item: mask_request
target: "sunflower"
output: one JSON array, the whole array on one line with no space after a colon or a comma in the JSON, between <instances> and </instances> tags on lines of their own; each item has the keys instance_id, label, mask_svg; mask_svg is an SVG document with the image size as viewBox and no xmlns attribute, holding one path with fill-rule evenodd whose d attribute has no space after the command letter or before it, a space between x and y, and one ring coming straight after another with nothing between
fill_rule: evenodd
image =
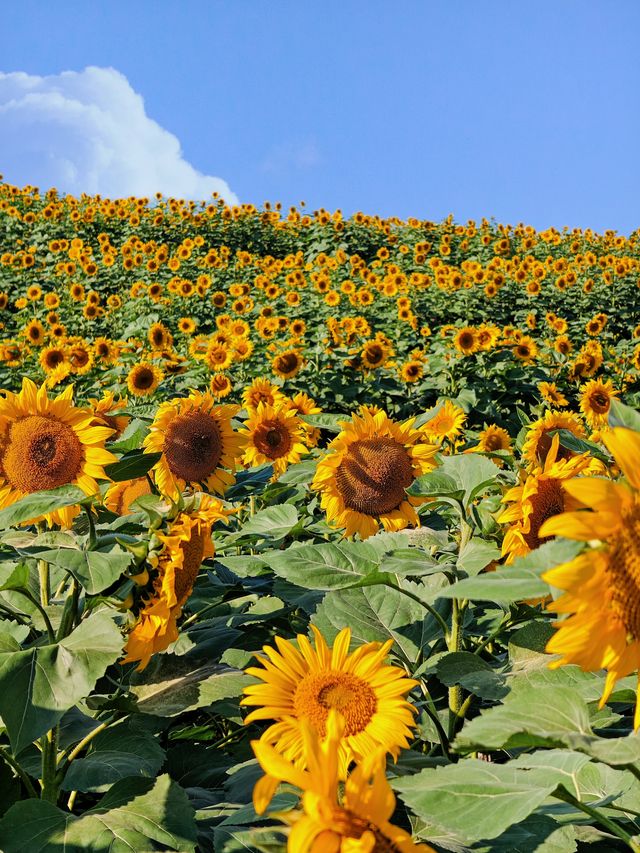
<instances>
[{"instance_id":1,"label":"sunflower","mask_svg":"<svg viewBox=\"0 0 640 853\"><path fill-rule=\"evenodd\" d=\"M119 352L118 348L113 341L105 337L99 337L94 340L93 345L95 355L99 358L102 363L106 365L111 365L117 363L119 355Z\"/></svg>"},{"instance_id":2,"label":"sunflower","mask_svg":"<svg viewBox=\"0 0 640 853\"><path fill-rule=\"evenodd\" d=\"M576 415L572 413L547 410L542 417L530 424L529 428L526 433L522 450L522 458L531 466L535 467L544 464L552 443L552 433L556 430L566 430L578 438L586 438L584 426ZM556 455L557 459L569 459L575 454L567 448L559 447Z\"/></svg>"},{"instance_id":3,"label":"sunflower","mask_svg":"<svg viewBox=\"0 0 640 853\"><path fill-rule=\"evenodd\" d=\"M321 492L321 506L326 511L328 521L345 530L344 536L350 537L358 532L363 539L375 534L381 524L387 531L396 531L411 525L420 525L413 503L414 499L409 499L405 491L415 478L434 468L433 458L438 448L425 442L425 433L413 428L414 418L399 424L390 419L383 411L372 412L361 406L360 415L353 415L351 422L342 422L342 432L329 444L327 454L318 464L311 488Z\"/></svg>"},{"instance_id":4,"label":"sunflower","mask_svg":"<svg viewBox=\"0 0 640 853\"><path fill-rule=\"evenodd\" d=\"M73 390L71 386L54 399L49 399L45 384L39 389L31 380L25 377L19 394L8 391L0 401L0 467L2 478L0 482L0 508L7 507L28 494L69 484L77 485L86 495L95 495L100 492L95 478L107 479L102 466L117 459L103 447L111 432L109 428L93 425L93 413L76 407L71 402ZM48 523L68 527L80 508L75 506L60 509L44 516Z\"/></svg>"},{"instance_id":5,"label":"sunflower","mask_svg":"<svg viewBox=\"0 0 640 853\"><path fill-rule=\"evenodd\" d=\"M419 381L422 377L424 373L424 368L422 362L418 360L410 360L402 365L400 369L400 378L406 383L413 383Z\"/></svg>"},{"instance_id":6,"label":"sunflower","mask_svg":"<svg viewBox=\"0 0 640 853\"><path fill-rule=\"evenodd\" d=\"M526 364L532 364L538 354L538 347L534 340L529 336L523 334L513 348L513 353L518 360L522 361Z\"/></svg>"},{"instance_id":7,"label":"sunflower","mask_svg":"<svg viewBox=\"0 0 640 853\"><path fill-rule=\"evenodd\" d=\"M453 339L453 343L456 350L464 355L468 355L474 353L478 350L479 346L476 329L472 327L465 327L459 330L458 330Z\"/></svg>"},{"instance_id":8,"label":"sunflower","mask_svg":"<svg viewBox=\"0 0 640 853\"><path fill-rule=\"evenodd\" d=\"M283 402L284 396L278 386L271 383L269 379L259 377L254 379L250 385L244 389L242 396L242 400L245 407L249 410L255 410L261 402L273 407L278 405Z\"/></svg>"},{"instance_id":9,"label":"sunflower","mask_svg":"<svg viewBox=\"0 0 640 853\"><path fill-rule=\"evenodd\" d=\"M304 634L297 635L298 649L290 641L276 637L276 648L264 645L265 656L256 655L260 666L250 667L245 671L264 683L251 685L245 688L241 705L254 707L245 720L245 724L264 719L276 721L262 735L261 742L269 744L288 759L299 764L304 764L304 745L299 725L299 720L306 719L322 738L325 734L329 712L335 708L345 719L345 728L339 751L341 769L346 770L351 760L365 757L378 747L396 756L401 748L407 747L413 726L415 709L405 698L417 682L406 677L404 670L384 663L394 640L367 643L349 654L351 632L349 628L341 629L330 649L319 630L311 624L315 642L315 648Z\"/></svg>"},{"instance_id":10,"label":"sunflower","mask_svg":"<svg viewBox=\"0 0 640 853\"><path fill-rule=\"evenodd\" d=\"M619 392L614 389L611 380L599 381L601 380L591 380L581 389L582 393L580 399L580 408L590 426L597 429L607 425L608 419L608 415L612 399L617 396Z\"/></svg>"},{"instance_id":11,"label":"sunflower","mask_svg":"<svg viewBox=\"0 0 640 853\"><path fill-rule=\"evenodd\" d=\"M148 332L147 337L150 344L153 349L158 350L166 349L172 346L173 342L173 337L170 332L164 324L160 322L156 322L151 325Z\"/></svg>"},{"instance_id":12,"label":"sunflower","mask_svg":"<svg viewBox=\"0 0 640 853\"><path fill-rule=\"evenodd\" d=\"M32 346L42 346L46 339L46 335L45 328L39 320L35 319L27 324L22 330L21 333L28 341Z\"/></svg>"},{"instance_id":13,"label":"sunflower","mask_svg":"<svg viewBox=\"0 0 640 853\"><path fill-rule=\"evenodd\" d=\"M233 385L228 376L222 373L215 373L211 378L209 387L211 395L216 399L221 399L228 396L233 389Z\"/></svg>"},{"instance_id":14,"label":"sunflower","mask_svg":"<svg viewBox=\"0 0 640 853\"><path fill-rule=\"evenodd\" d=\"M351 851L355 853L384 853L436 853L429 845L414 844L409 833L389 822L395 808L395 797L386 779L384 750L377 750L353 769L343 787L339 764L339 750L345 727L345 718L333 708L328 715L326 736L322 739L307 721L301 721L300 728L307 758L307 769L302 769L281 756L273 747L262 741L253 741L251 745L258 761L268 775L259 780L253 790L254 810L261 815L267 807L278 783L282 781L298 787L302 792L301 808L287 813L279 813L277 817L292 827L289 833L287 849L293 853L306 853L326 851Z\"/></svg>"},{"instance_id":15,"label":"sunflower","mask_svg":"<svg viewBox=\"0 0 640 853\"><path fill-rule=\"evenodd\" d=\"M478 444L472 447L468 448L465 452L493 453L497 451L501 451L512 452L512 444L510 435L506 430L494 424L491 424L481 431L478 437ZM495 459L496 464L502 466L503 462L499 459Z\"/></svg>"},{"instance_id":16,"label":"sunflower","mask_svg":"<svg viewBox=\"0 0 640 853\"><path fill-rule=\"evenodd\" d=\"M132 395L137 397L148 396L153 394L164 377L162 371L154 365L148 362L143 361L132 367L127 376L127 386L129 391Z\"/></svg>"},{"instance_id":17,"label":"sunflower","mask_svg":"<svg viewBox=\"0 0 640 853\"><path fill-rule=\"evenodd\" d=\"M183 512L172 522L166 535L156 534L164 547L154 561L157 572L149 597L140 610L137 621L129 633L122 663L139 662L138 670L144 669L153 654L163 651L178 638L177 621L192 590L203 560L214 555L214 550L211 535L211 528L216 521L226 521L228 515L220 501L207 495L203 495L198 510L190 513Z\"/></svg>"},{"instance_id":18,"label":"sunflower","mask_svg":"<svg viewBox=\"0 0 640 853\"><path fill-rule=\"evenodd\" d=\"M387 362L392 353L391 347L386 345L383 341L377 340L366 341L360 354L361 361L366 369L371 370L381 367Z\"/></svg>"},{"instance_id":19,"label":"sunflower","mask_svg":"<svg viewBox=\"0 0 640 853\"><path fill-rule=\"evenodd\" d=\"M88 400L89 406L93 412L96 418L96 422L107 426L114 431L111 439L117 439L126 428L130 421L130 416L118 413L127 407L128 401L126 397L116 399L114 393L110 391L104 391L101 399L91 398Z\"/></svg>"},{"instance_id":20,"label":"sunflower","mask_svg":"<svg viewBox=\"0 0 640 853\"><path fill-rule=\"evenodd\" d=\"M430 440L434 440L453 439L459 435L466 419L464 411L447 399L442 405L438 412L428 422L422 426L422 430L426 433Z\"/></svg>"},{"instance_id":21,"label":"sunflower","mask_svg":"<svg viewBox=\"0 0 640 853\"><path fill-rule=\"evenodd\" d=\"M60 346L49 346L43 348L40 353L39 362L44 372L48 375L62 364L67 362L67 353L65 348Z\"/></svg>"},{"instance_id":22,"label":"sunflower","mask_svg":"<svg viewBox=\"0 0 640 853\"><path fill-rule=\"evenodd\" d=\"M190 317L181 317L178 322L178 330L183 334L189 336L195 333L196 327L196 323L194 319Z\"/></svg>"},{"instance_id":23,"label":"sunflower","mask_svg":"<svg viewBox=\"0 0 640 853\"><path fill-rule=\"evenodd\" d=\"M250 416L244 425L244 429L240 433L246 443L242 463L246 466L255 466L268 463L273 466L275 476L282 474L290 464L299 463L301 454L306 454L308 449L304 442L305 436L304 426L294 409L289 408L288 401L284 400L274 407L265 403L259 403L256 409L250 410Z\"/></svg>"},{"instance_id":24,"label":"sunflower","mask_svg":"<svg viewBox=\"0 0 640 853\"><path fill-rule=\"evenodd\" d=\"M549 665L554 668L567 664L576 664L586 671L608 670L600 707L606 703L617 680L640 669L640 578L638 571L640 552L640 435L628 429L617 427L606 432L602 439L626 478L626 482L615 483L601 478L581 478L564 486L575 500L592 511L568 512L549 520L541 531L546 536L559 536L590 543L590 547L571 561L549 570L542 576L545 581L565 594L547 606L551 609L569 616L556 624L557 631L547 645L546 651L563 656ZM640 727L640 702L636 702L634 729Z\"/></svg>"},{"instance_id":25,"label":"sunflower","mask_svg":"<svg viewBox=\"0 0 640 853\"><path fill-rule=\"evenodd\" d=\"M537 386L544 400L550 404L556 406L563 407L567 406L569 401L567 399L558 389L556 384L551 382L541 381Z\"/></svg>"},{"instance_id":26,"label":"sunflower","mask_svg":"<svg viewBox=\"0 0 640 853\"><path fill-rule=\"evenodd\" d=\"M177 498L187 484L200 483L211 492L223 494L234 481L234 475L226 469L235 469L235 459L242 453L243 439L231 428L231 419L238 411L238 405L216 405L214 398L206 392L192 391L188 398L179 398L162 403L158 409L148 435L144 441L145 453L161 452L162 456L153 468L155 480L161 493L173 499Z\"/></svg>"},{"instance_id":27,"label":"sunflower","mask_svg":"<svg viewBox=\"0 0 640 853\"><path fill-rule=\"evenodd\" d=\"M209 344L204 359L211 370L215 372L222 372L228 369L233 362L233 351L227 344L213 340Z\"/></svg>"},{"instance_id":28,"label":"sunflower","mask_svg":"<svg viewBox=\"0 0 640 853\"><path fill-rule=\"evenodd\" d=\"M503 503L511 504L497 519L499 523L511 523L505 534L502 546L502 554L507 557L507 563L536 549L550 537L542 534L541 529L545 521L551 517L577 506L569 491L565 489L567 481L585 472L592 461L587 454L575 455L568 459L558 458L559 446L559 436L555 435L542 467L538 467L526 476L523 484L512 488L503 496Z\"/></svg>"},{"instance_id":29,"label":"sunflower","mask_svg":"<svg viewBox=\"0 0 640 853\"><path fill-rule=\"evenodd\" d=\"M304 364L304 359L298 350L293 349L289 349L275 356L272 363L273 372L282 379L286 379L293 378L300 370Z\"/></svg>"},{"instance_id":30,"label":"sunflower","mask_svg":"<svg viewBox=\"0 0 640 853\"><path fill-rule=\"evenodd\" d=\"M71 372L77 375L85 375L90 372L94 362L94 356L88 344L81 340L72 342L68 347L68 356Z\"/></svg>"},{"instance_id":31,"label":"sunflower","mask_svg":"<svg viewBox=\"0 0 640 853\"><path fill-rule=\"evenodd\" d=\"M149 481L146 476L132 480L113 483L106 492L104 499L105 506L114 513L119 516L128 515L131 511L131 504L138 498L144 495L152 493Z\"/></svg>"}]
</instances>

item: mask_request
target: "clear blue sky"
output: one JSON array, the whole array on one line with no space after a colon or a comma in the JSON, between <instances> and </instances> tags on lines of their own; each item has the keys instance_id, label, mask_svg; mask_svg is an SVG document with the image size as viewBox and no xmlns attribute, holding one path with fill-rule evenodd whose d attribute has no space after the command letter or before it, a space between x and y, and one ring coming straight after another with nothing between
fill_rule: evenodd
<instances>
[{"instance_id":1,"label":"clear blue sky","mask_svg":"<svg viewBox=\"0 0 640 853\"><path fill-rule=\"evenodd\" d=\"M439 219L452 212L458 221L492 215L501 222L617 229L625 234L640 225L640 4L639 0L537 0L525 3L514 0L422 0L392 3L387 0L264 0L260 2L233 0L104 0L100 2L6 0L2 4L3 41L0 70L44 75L96 65L116 67L145 99L147 114L179 138L186 159L202 172L223 177L242 201L295 203L304 198L309 207Z\"/></svg>"}]
</instances>

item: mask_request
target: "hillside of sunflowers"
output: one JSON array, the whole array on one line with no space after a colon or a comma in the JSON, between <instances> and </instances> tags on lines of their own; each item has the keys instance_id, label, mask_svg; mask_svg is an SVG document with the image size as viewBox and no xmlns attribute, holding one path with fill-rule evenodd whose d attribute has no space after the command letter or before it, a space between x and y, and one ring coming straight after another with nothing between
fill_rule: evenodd
<instances>
[{"instance_id":1,"label":"hillside of sunflowers","mask_svg":"<svg viewBox=\"0 0 640 853\"><path fill-rule=\"evenodd\" d=\"M4 183L0 196L0 851L335 853L640 851L640 413L640 235L474 222L387 219L329 211L150 198L77 197Z\"/></svg>"}]
</instances>

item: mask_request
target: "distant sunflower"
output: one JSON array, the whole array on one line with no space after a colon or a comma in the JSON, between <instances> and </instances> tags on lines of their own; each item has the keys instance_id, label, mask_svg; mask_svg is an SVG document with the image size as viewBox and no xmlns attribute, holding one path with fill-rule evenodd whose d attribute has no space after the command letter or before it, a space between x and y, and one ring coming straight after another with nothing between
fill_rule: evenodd
<instances>
[{"instance_id":1,"label":"distant sunflower","mask_svg":"<svg viewBox=\"0 0 640 853\"><path fill-rule=\"evenodd\" d=\"M67 362L67 353L65 348L61 346L49 346L43 348L40 353L39 362L44 372L48 375L62 364Z\"/></svg>"},{"instance_id":2,"label":"distant sunflower","mask_svg":"<svg viewBox=\"0 0 640 853\"><path fill-rule=\"evenodd\" d=\"M513 353L518 360L522 361L526 364L530 364L534 362L539 352L538 347L534 340L530 336L522 335L513 348Z\"/></svg>"},{"instance_id":3,"label":"distant sunflower","mask_svg":"<svg viewBox=\"0 0 640 853\"><path fill-rule=\"evenodd\" d=\"M289 379L294 377L300 371L304 364L304 359L298 350L293 349L289 349L275 356L272 363L273 372L282 379Z\"/></svg>"},{"instance_id":4,"label":"distant sunflower","mask_svg":"<svg viewBox=\"0 0 640 853\"><path fill-rule=\"evenodd\" d=\"M535 467L544 464L552 444L552 433L557 430L564 430L579 438L586 438L586 433L584 427L578 416L572 413L547 410L542 417L530 424L529 428L526 433L522 450L522 458L531 466ZM565 447L559 446L556 455L556 459L569 459L574 456L574 452Z\"/></svg>"},{"instance_id":5,"label":"distant sunflower","mask_svg":"<svg viewBox=\"0 0 640 853\"><path fill-rule=\"evenodd\" d=\"M229 377L223 373L216 373L212 376L209 387L211 395L216 399L221 399L227 397L233 389L233 385Z\"/></svg>"},{"instance_id":6,"label":"distant sunflower","mask_svg":"<svg viewBox=\"0 0 640 853\"><path fill-rule=\"evenodd\" d=\"M94 362L94 356L89 344L83 341L74 341L69 344L68 348L68 358L71 370L71 373L78 375L85 375L90 372Z\"/></svg>"},{"instance_id":7,"label":"distant sunflower","mask_svg":"<svg viewBox=\"0 0 640 853\"><path fill-rule=\"evenodd\" d=\"M509 564L517 557L536 549L551 537L543 535L541 529L547 519L577 506L566 486L567 481L584 473L592 461L587 454L575 455L568 459L558 459L559 443L559 435L553 438L543 466L536 468L526 476L523 484L510 489L503 498L503 503L511 504L497 519L499 523L511 523L505 534L502 546L502 552Z\"/></svg>"},{"instance_id":8,"label":"distant sunflower","mask_svg":"<svg viewBox=\"0 0 640 853\"><path fill-rule=\"evenodd\" d=\"M126 409L129 400L125 397L116 398L113 392L109 391L104 391L101 399L95 398L91 398L87 401L96 418L96 421L108 427L113 430L112 440L117 439L127 427L130 421L130 416L121 413L121 410Z\"/></svg>"},{"instance_id":9,"label":"distant sunflower","mask_svg":"<svg viewBox=\"0 0 640 853\"><path fill-rule=\"evenodd\" d=\"M591 511L568 512L548 520L540 532L546 537L559 536L590 543L590 547L573 560L548 571L541 577L552 586L566 593L548 605L550 609L569 616L556 624L558 630L546 646L548 652L563 656L549 665L554 668L567 664L576 664L586 671L608 670L600 707L606 703L617 680L640 669L640 499L640 434L619 426L608 431L601 437L626 478L626 482L615 483L603 478L582 478L565 484L565 489L579 505L588 507ZM636 704L634 728L640 728L640 700Z\"/></svg>"},{"instance_id":10,"label":"distant sunflower","mask_svg":"<svg viewBox=\"0 0 640 853\"><path fill-rule=\"evenodd\" d=\"M164 377L162 371L154 365L148 362L141 362L133 366L127 375L127 386L129 391L132 395L137 397L146 396L153 394Z\"/></svg>"},{"instance_id":11,"label":"distant sunflower","mask_svg":"<svg viewBox=\"0 0 640 853\"><path fill-rule=\"evenodd\" d=\"M182 513L172 522L166 535L156 534L164 546L157 558L157 575L148 599L141 609L136 623L129 634L122 663L139 662L138 670L144 670L153 654L163 651L178 638L177 621L191 593L203 560L214 555L214 549L211 537L211 528L216 521L226 521L227 514L220 501L207 495L203 495L198 510L190 513Z\"/></svg>"},{"instance_id":12,"label":"distant sunflower","mask_svg":"<svg viewBox=\"0 0 640 853\"><path fill-rule=\"evenodd\" d=\"M268 464L273 466L275 476L282 474L290 464L294 464L300 461L300 456L307 453L308 449L304 442L305 434L304 427L295 410L290 409L286 400L274 407L264 403L259 403L256 409L250 410L250 416L244 425L244 429L240 433L246 443L242 461L247 467Z\"/></svg>"},{"instance_id":13,"label":"distant sunflower","mask_svg":"<svg viewBox=\"0 0 640 853\"><path fill-rule=\"evenodd\" d=\"M242 394L242 400L245 407L250 410L257 409L259 403L264 403L273 407L278 405L285 399L279 387L275 385L268 379L259 377L254 379L250 385L245 388Z\"/></svg>"},{"instance_id":14,"label":"distant sunflower","mask_svg":"<svg viewBox=\"0 0 640 853\"><path fill-rule=\"evenodd\" d=\"M223 372L229 368L233 362L233 351L227 344L220 342L212 341L209 345L204 359L211 370L217 372Z\"/></svg>"},{"instance_id":15,"label":"distant sunflower","mask_svg":"<svg viewBox=\"0 0 640 853\"><path fill-rule=\"evenodd\" d=\"M161 493L173 499L177 498L187 484L201 484L212 493L223 494L234 479L235 461L242 451L243 440L232 428L231 419L238 411L238 405L217 405L211 394L192 391L188 398L179 398L162 403L157 411L149 433L144 442L145 453L161 452L162 456L153 469L156 483Z\"/></svg>"},{"instance_id":16,"label":"distant sunflower","mask_svg":"<svg viewBox=\"0 0 640 853\"><path fill-rule=\"evenodd\" d=\"M554 406L563 407L567 406L569 401L567 399L558 389L556 383L541 381L543 382L538 383L538 388L544 400Z\"/></svg>"},{"instance_id":17,"label":"distant sunflower","mask_svg":"<svg viewBox=\"0 0 640 853\"><path fill-rule=\"evenodd\" d=\"M150 344L153 349L158 350L166 349L172 346L173 342L173 337L167 327L163 323L157 322L151 325L148 332L147 337Z\"/></svg>"},{"instance_id":18,"label":"distant sunflower","mask_svg":"<svg viewBox=\"0 0 640 853\"><path fill-rule=\"evenodd\" d=\"M409 833L389 822L395 808L395 797L386 778L384 750L377 750L371 753L350 772L344 784L338 755L345 728L345 718L334 708L329 713L326 736L322 739L306 719L299 724L308 760L306 770L283 757L269 744L262 740L251 742L255 755L266 774L254 787L253 799L255 811L260 815L265 811L279 782L284 781L302 790L301 808L278 814L278 818L291 826L288 839L288 850L298 853L351 851L355 853L436 853L428 844L414 844Z\"/></svg>"},{"instance_id":19,"label":"distant sunflower","mask_svg":"<svg viewBox=\"0 0 640 853\"><path fill-rule=\"evenodd\" d=\"M430 440L438 439L439 440L456 438L461 432L466 419L466 415L462 409L447 399L441 406L439 410L428 422L423 425L421 429L426 433Z\"/></svg>"},{"instance_id":20,"label":"distant sunflower","mask_svg":"<svg viewBox=\"0 0 640 853\"><path fill-rule=\"evenodd\" d=\"M388 360L391 354L391 348L387 346L381 341L373 340L365 343L360 354L362 364L366 369L371 370L382 367Z\"/></svg>"},{"instance_id":21,"label":"distant sunflower","mask_svg":"<svg viewBox=\"0 0 640 853\"><path fill-rule=\"evenodd\" d=\"M479 433L477 445L467 448L466 452L493 453L497 451L504 451L508 453L512 453L512 442L509 433L504 429L492 423ZM498 457L493 460L500 468L504 463Z\"/></svg>"},{"instance_id":22,"label":"distant sunflower","mask_svg":"<svg viewBox=\"0 0 640 853\"><path fill-rule=\"evenodd\" d=\"M474 353L479 349L479 344L476 329L472 327L465 327L457 331L453 339L453 343L456 350L464 355L469 355Z\"/></svg>"},{"instance_id":23,"label":"distant sunflower","mask_svg":"<svg viewBox=\"0 0 640 853\"><path fill-rule=\"evenodd\" d=\"M46 332L44 327L40 321L36 319L31 321L23 328L21 333L32 346L42 346L46 339Z\"/></svg>"},{"instance_id":24,"label":"distant sunflower","mask_svg":"<svg viewBox=\"0 0 640 853\"><path fill-rule=\"evenodd\" d=\"M614 389L611 380L599 381L601 380L590 380L582 389L582 393L580 399L580 408L590 426L597 429L607 425L609 412L611 404L611 400L620 393Z\"/></svg>"},{"instance_id":25,"label":"distant sunflower","mask_svg":"<svg viewBox=\"0 0 640 853\"><path fill-rule=\"evenodd\" d=\"M418 360L410 360L402 365L400 369L400 378L406 383L413 383L419 381L422 377L424 373L424 367L422 362Z\"/></svg>"},{"instance_id":26,"label":"distant sunflower","mask_svg":"<svg viewBox=\"0 0 640 853\"><path fill-rule=\"evenodd\" d=\"M275 721L264 733L260 741L269 744L288 759L299 764L304 764L304 746L299 721L305 718L322 738L325 734L330 709L338 710L346 722L339 752L339 763L344 772L352 759L365 757L378 747L394 755L407 746L414 724L415 709L405 698L417 682L407 677L403 669L383 663L394 641L366 643L349 654L351 632L349 628L341 629L330 649L317 627L311 625L315 641L315 649L304 634L297 635L297 648L288 640L276 636L276 648L264 645L265 656L255 655L260 666L247 668L246 673L263 682L245 688L241 705L255 708L246 717L245 724L265 719Z\"/></svg>"},{"instance_id":27,"label":"distant sunflower","mask_svg":"<svg viewBox=\"0 0 640 853\"><path fill-rule=\"evenodd\" d=\"M0 483L0 508L5 508L29 494L69 484L77 485L86 495L100 494L96 478L107 479L102 466L116 461L116 457L104 448L104 443L111 433L109 428L93 425L93 414L89 411L75 407L72 402L73 389L69 387L61 395L49 400L45 384L40 389L29 379L24 377L21 390L18 394L8 391L0 401L0 469L2 476ZM73 506L60 509L44 516L48 523L69 527L80 507ZM30 519L28 524L39 519Z\"/></svg>"},{"instance_id":28,"label":"distant sunflower","mask_svg":"<svg viewBox=\"0 0 640 853\"><path fill-rule=\"evenodd\" d=\"M321 506L326 511L328 521L345 530L344 536L351 537L357 532L364 539L376 533L380 525L387 531L396 531L411 525L419 525L419 520L413 504L422 502L407 497L406 490L415 478L434 468L433 458L438 448L426 442L424 433L413 428L414 418L399 424L390 419L383 410L373 413L362 407L359 415L353 415L351 421L342 422L342 432L329 444L327 453L318 464L311 488L321 492Z\"/></svg>"}]
</instances>

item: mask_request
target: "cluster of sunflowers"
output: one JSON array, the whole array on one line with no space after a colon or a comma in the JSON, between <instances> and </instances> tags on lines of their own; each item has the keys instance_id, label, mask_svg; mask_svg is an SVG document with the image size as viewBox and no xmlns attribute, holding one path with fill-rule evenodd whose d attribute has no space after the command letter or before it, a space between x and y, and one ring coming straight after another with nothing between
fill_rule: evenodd
<instances>
[{"instance_id":1,"label":"cluster of sunflowers","mask_svg":"<svg viewBox=\"0 0 640 853\"><path fill-rule=\"evenodd\" d=\"M410 221L314 212L170 200L78 198L0 184L0 315L0 526L7 528L0 542L0 633L7 655L30 655L64 643L99 614L110 613L113 669L91 679L118 686L111 697L96 694L81 713L98 708L100 732L120 723L166 662L197 660L185 679L200 679L203 649L242 681L233 709L203 711L187 736L237 748L236 764L252 768L253 822L278 820L291 851L431 851L411 836L465 851L486 836L456 835L444 815L403 797L402 776L456 767L467 727L496 708L518 670L511 659L517 628L540 628L545 639L535 649L554 668L576 665L595 679L585 691L601 700L592 724L624 727L633 689L623 680L640 669L639 420L631 408L640 389L640 304L638 236L470 223ZM9 734L0 751L27 791L57 805L67 767L94 737L61 747L60 715L27 743L43 756L40 776L14 729L0 666L0 710ZM554 736L488 745L498 766L519 746L586 750L585 727L571 743ZM511 577L533 591L492 610L470 603ZM66 809L97 807L92 797L107 790L102 779L72 790ZM600 824L626 843L629 832L607 813L598 813ZM583 543L554 562L547 555L565 539ZM19 588L33 610L16 609L10 594ZM610 700L624 706L622 714L602 718ZM222 652L205 631L231 638ZM638 700L627 730L640 725ZM185 735L177 725L165 740ZM516 845L509 835L495 849ZM565 617L551 627L550 612Z\"/></svg>"}]
</instances>

